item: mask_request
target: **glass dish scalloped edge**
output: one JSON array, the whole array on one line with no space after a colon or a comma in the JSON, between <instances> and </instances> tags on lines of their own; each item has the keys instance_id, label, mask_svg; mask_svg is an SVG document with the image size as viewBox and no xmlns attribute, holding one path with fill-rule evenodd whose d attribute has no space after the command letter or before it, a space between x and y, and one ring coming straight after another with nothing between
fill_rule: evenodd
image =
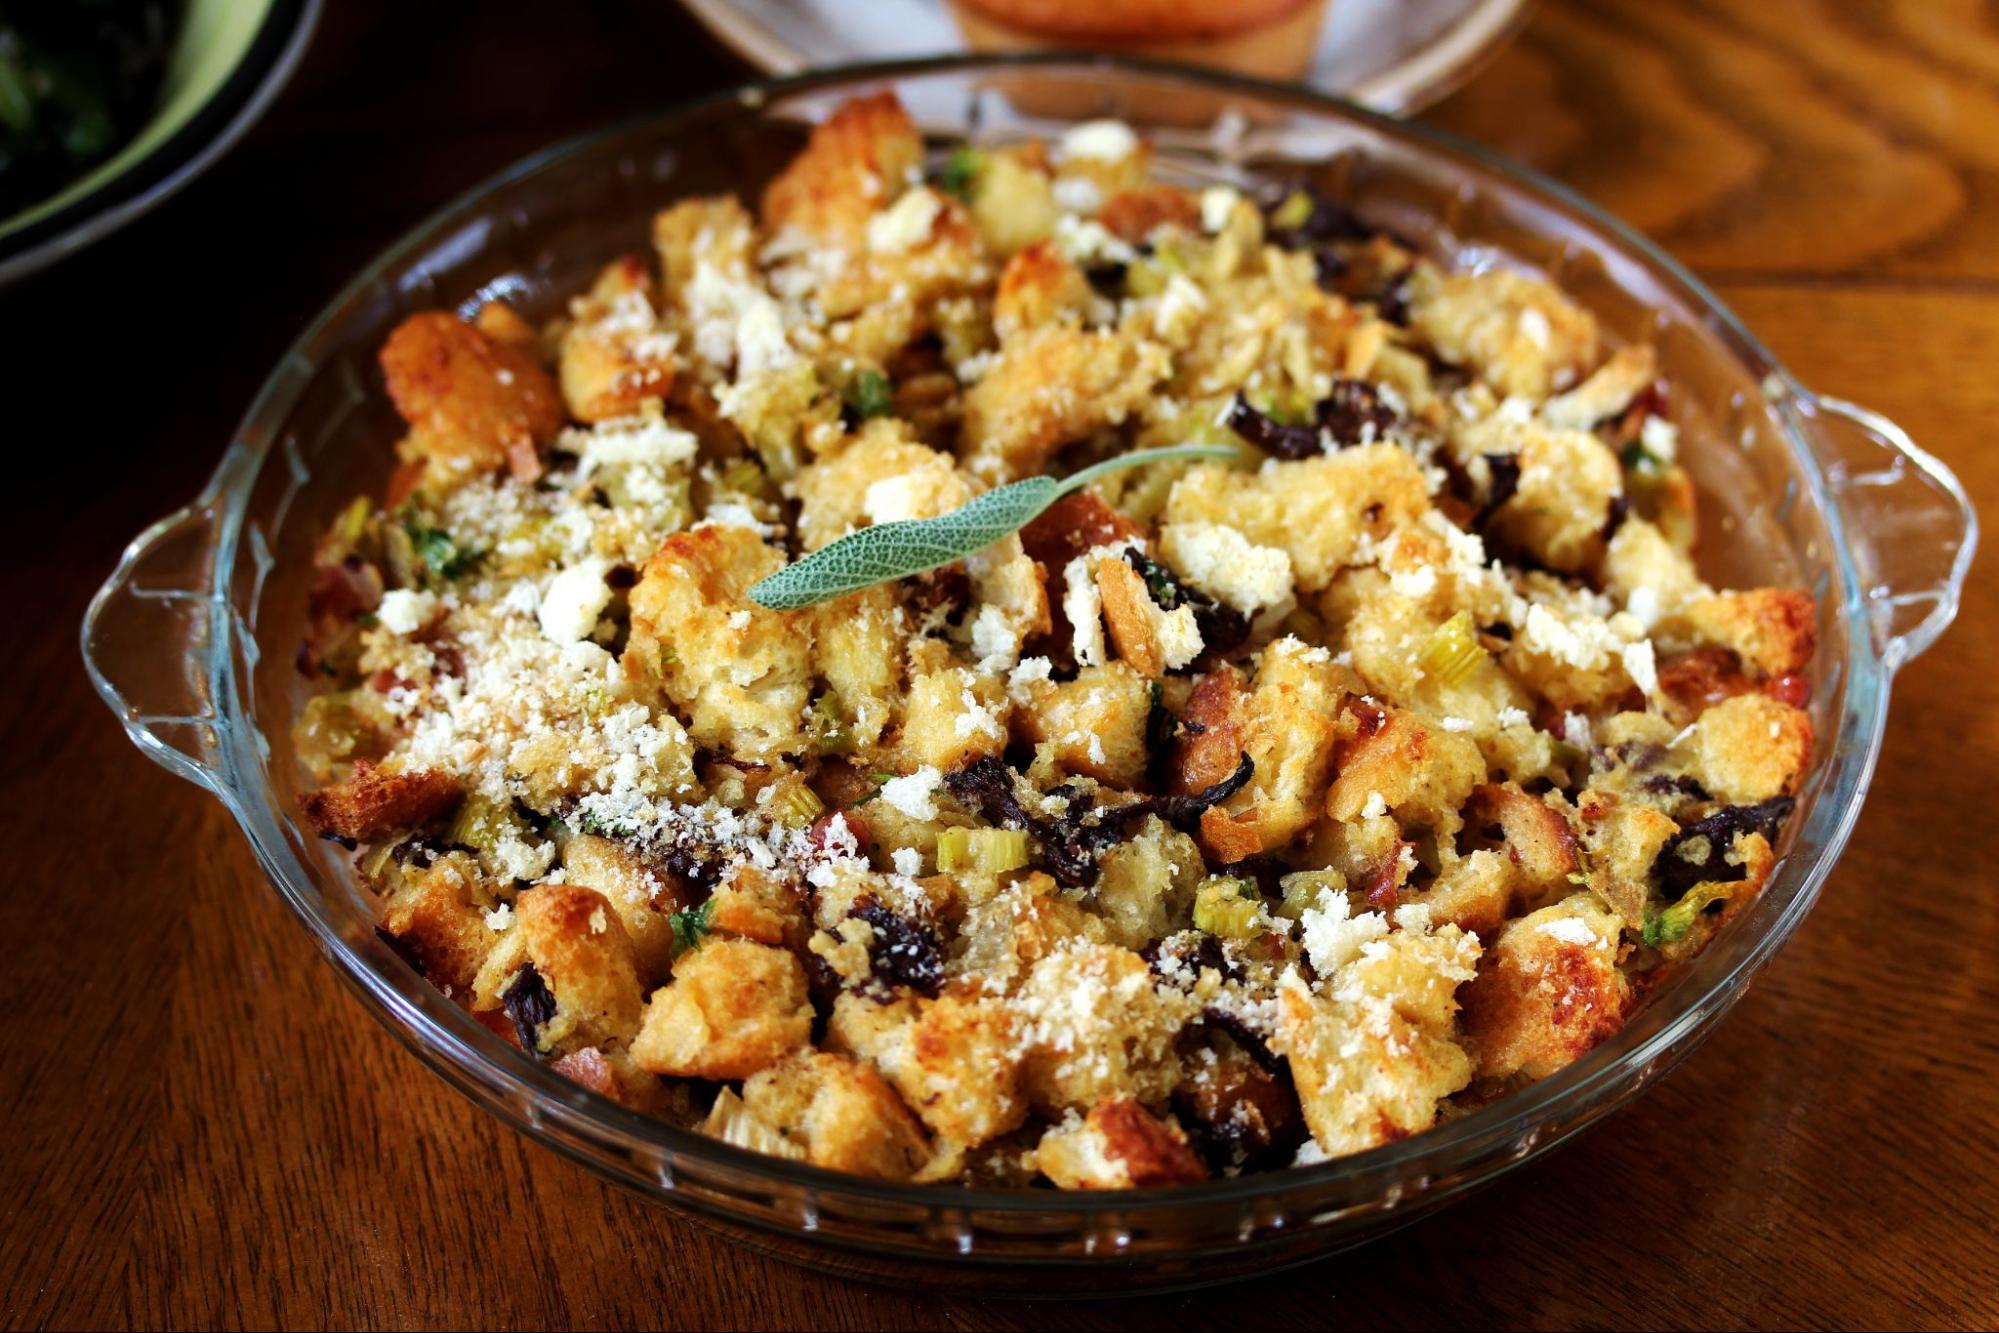
<instances>
[{"instance_id":1,"label":"glass dish scalloped edge","mask_svg":"<svg viewBox=\"0 0 1999 1333\"><path fill-rule=\"evenodd\" d=\"M1883 417L1802 388L1698 280L1639 236L1567 191L1470 144L1306 91L1126 59L1031 57L898 62L772 81L563 144L520 163L429 218L363 271L285 352L200 496L138 537L92 603L81 631L91 679L145 754L217 795L241 824L269 878L370 1012L451 1085L504 1121L615 1182L720 1232L821 1268L869 1278L1047 1296L1200 1285L1318 1258L1394 1229L1552 1148L1628 1100L1688 1054L1807 913L1854 825L1882 739L1892 675L1950 623L1976 541L1976 518L1957 479ZM1686 457L1703 489L1704 573L1719 582L1807 586L1820 601L1811 703L1819 751L1770 883L1754 903L1614 1038L1550 1078L1427 1133L1327 1164L1177 1188L1077 1194L884 1184L746 1152L631 1112L539 1066L437 993L375 937L371 906L336 850L297 824L289 726L308 689L294 668L312 542L344 500L386 477L397 427L373 363L382 336L408 311L503 296L544 317L615 253L645 247L649 215L672 197L754 187L798 147L803 125L855 90L893 85L937 145L1011 135L1090 115L1124 115L1156 137L1161 172L1190 182L1302 169L1373 223L1398 229L1454 263L1505 257L1546 272L1596 313L1612 340L1651 339L1671 382Z\"/></svg>"}]
</instances>

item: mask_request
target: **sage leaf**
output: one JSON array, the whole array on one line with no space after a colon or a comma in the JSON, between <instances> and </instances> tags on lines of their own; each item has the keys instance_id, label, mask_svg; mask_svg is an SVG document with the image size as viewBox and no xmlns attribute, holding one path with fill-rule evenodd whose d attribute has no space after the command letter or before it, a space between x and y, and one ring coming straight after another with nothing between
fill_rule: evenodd
<instances>
[{"instance_id":1,"label":"sage leaf","mask_svg":"<svg viewBox=\"0 0 1999 1333\"><path fill-rule=\"evenodd\" d=\"M1062 479L1037 476L986 491L955 511L929 519L892 521L867 527L842 537L758 582L748 591L751 599L771 610L791 610L819 603L855 590L921 573L960 560L1023 528L1058 499L1113 472L1150 463L1189 458L1236 458L1238 452L1225 446L1190 445L1138 451L1106 460Z\"/></svg>"}]
</instances>

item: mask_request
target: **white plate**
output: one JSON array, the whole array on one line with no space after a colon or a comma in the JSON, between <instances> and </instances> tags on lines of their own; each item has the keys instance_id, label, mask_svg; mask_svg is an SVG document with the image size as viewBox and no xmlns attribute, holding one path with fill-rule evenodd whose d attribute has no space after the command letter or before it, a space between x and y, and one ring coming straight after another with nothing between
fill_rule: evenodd
<instances>
[{"instance_id":1,"label":"white plate","mask_svg":"<svg viewBox=\"0 0 1999 1333\"><path fill-rule=\"evenodd\" d=\"M1523 16L1529 0L1333 0L1306 83L1388 113L1408 113L1434 102L1460 83ZM689 9L739 54L767 72L783 74L817 66L955 52L964 45L944 0L686 0Z\"/></svg>"}]
</instances>

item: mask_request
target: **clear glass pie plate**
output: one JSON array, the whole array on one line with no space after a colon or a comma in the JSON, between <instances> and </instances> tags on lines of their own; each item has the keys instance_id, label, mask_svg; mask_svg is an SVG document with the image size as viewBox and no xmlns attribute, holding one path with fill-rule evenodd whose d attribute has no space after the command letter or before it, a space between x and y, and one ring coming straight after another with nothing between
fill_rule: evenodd
<instances>
[{"instance_id":1,"label":"clear glass pie plate","mask_svg":"<svg viewBox=\"0 0 1999 1333\"><path fill-rule=\"evenodd\" d=\"M1951 621L1976 539L1975 516L1955 478L1886 419L1802 388L1697 280L1639 237L1569 193L1473 146L1304 91L1135 62L1060 57L936 60L815 73L750 88L562 145L519 164L424 222L359 275L282 357L200 496L138 536L90 607L81 636L94 683L145 754L217 795L237 818L274 886L371 1011L431 1068L492 1114L613 1181L722 1232L823 1268L886 1279L1038 1294L1110 1294L1223 1280L1323 1256L1401 1226L1546 1151L1623 1104L1689 1054L1806 914L1853 827L1882 738L1893 674ZM437 993L375 937L373 904L338 850L299 825L290 726L310 687L295 669L313 540L352 494L382 489L399 427L382 391L374 356L388 330L409 312L503 296L536 318L549 315L617 253L645 249L652 212L682 195L754 191L798 148L806 124L852 93L895 87L937 147L1059 131L1063 118L1126 116L1156 137L1162 171L1187 182L1304 173L1363 215L1462 265L1506 259L1545 271L1595 312L1613 339L1653 341L1670 381L1686 459L1704 487L1703 571L1718 583L1803 585L1819 596L1821 622L1812 701L1819 752L1769 886L1688 970L1585 1059L1512 1097L1412 1138L1327 1164L1179 1188L1081 1194L889 1185L749 1153L632 1113L540 1066Z\"/></svg>"}]
</instances>

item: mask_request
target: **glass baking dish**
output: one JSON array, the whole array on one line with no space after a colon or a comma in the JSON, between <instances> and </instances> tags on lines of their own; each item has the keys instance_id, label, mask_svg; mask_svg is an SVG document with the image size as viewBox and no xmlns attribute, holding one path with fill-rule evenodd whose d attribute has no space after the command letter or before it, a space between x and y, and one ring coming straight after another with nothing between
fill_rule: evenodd
<instances>
[{"instance_id":1,"label":"glass baking dish","mask_svg":"<svg viewBox=\"0 0 1999 1333\"><path fill-rule=\"evenodd\" d=\"M205 490L134 540L87 612L81 644L94 684L144 753L220 797L240 823L271 881L373 1015L474 1103L611 1180L740 1240L837 1272L994 1292L1106 1294L1213 1282L1320 1257L1396 1228L1548 1150L1619 1106L1689 1054L1806 914L1853 827L1882 738L1892 675L1950 623L1976 541L1976 517L1955 477L1891 423L1850 403L1805 391L1696 279L1637 235L1565 190L1466 143L1304 91L1140 62L1074 56L921 61L815 73L753 87L559 146L521 163L434 215L374 262L325 309L274 368ZM650 214L678 196L754 189L800 146L804 126L851 93L887 86L899 91L936 147L1057 131L1063 117L1127 116L1156 137L1162 172L1188 182L1305 174L1354 209L1456 263L1518 262L1548 273L1594 310L1613 340L1651 339L1670 380L1686 458L1703 486L1704 572L1717 582L1797 584L1820 598L1820 645L1812 676L1818 755L1770 885L1688 970L1585 1059L1514 1096L1402 1142L1322 1165L1180 1188L1078 1194L888 1185L754 1154L642 1117L556 1075L492 1034L424 982L375 937L372 906L337 850L298 825L290 725L309 689L292 664L302 634L311 545L349 496L382 489L399 426L381 390L374 354L389 329L409 312L502 297L544 318L615 254L646 248Z\"/></svg>"}]
</instances>

